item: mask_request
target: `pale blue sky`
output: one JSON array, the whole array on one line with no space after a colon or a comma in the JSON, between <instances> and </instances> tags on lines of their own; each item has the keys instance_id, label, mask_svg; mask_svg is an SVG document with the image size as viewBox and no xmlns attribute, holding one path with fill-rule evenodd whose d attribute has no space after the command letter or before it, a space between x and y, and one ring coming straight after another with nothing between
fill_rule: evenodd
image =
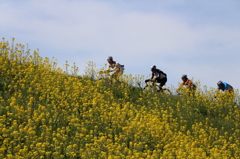
<instances>
[{"instance_id":1,"label":"pale blue sky","mask_svg":"<svg viewBox=\"0 0 240 159\"><path fill-rule=\"evenodd\" d=\"M133 74L150 75L150 66L155 65L163 71L167 73L168 79L167 86L177 86L178 82L181 82L181 74L187 74L191 79L193 76L195 81L199 80L201 84L210 87L215 87L218 80L226 81L235 88L240 88L240 77L239 73L240 61L240 0L213 0L209 1L199 0L192 1L182 0L173 0L169 1L157 0L88 0L5 0L0 0L0 36L6 38L9 42L13 36L17 42L24 44L28 43L32 51L39 47L41 57L55 57L61 67L67 59L71 65L74 61L81 71L78 73L82 75L88 61L94 61L98 67L103 67L106 60L107 56L112 55L117 62L125 65L125 74Z\"/></svg>"}]
</instances>

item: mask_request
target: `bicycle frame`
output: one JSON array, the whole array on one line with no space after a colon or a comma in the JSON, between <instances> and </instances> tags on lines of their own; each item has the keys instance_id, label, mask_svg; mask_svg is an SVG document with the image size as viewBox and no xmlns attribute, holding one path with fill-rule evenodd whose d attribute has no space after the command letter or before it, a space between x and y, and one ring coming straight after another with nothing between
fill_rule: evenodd
<instances>
[{"instance_id":1,"label":"bicycle frame","mask_svg":"<svg viewBox=\"0 0 240 159\"><path fill-rule=\"evenodd\" d=\"M109 71L100 71L99 73L100 77L99 80L106 80L104 81L112 83L114 81L121 83L120 82L116 77L113 76L115 75L111 75Z\"/></svg>"},{"instance_id":2,"label":"bicycle frame","mask_svg":"<svg viewBox=\"0 0 240 159\"><path fill-rule=\"evenodd\" d=\"M147 90L148 90L152 92L158 92L166 94L172 94L170 90L169 89L160 87L154 79L151 80L145 84L147 85L142 89ZM147 84L150 83L152 84ZM158 88L160 89L157 89Z\"/></svg>"},{"instance_id":3,"label":"bicycle frame","mask_svg":"<svg viewBox=\"0 0 240 159\"><path fill-rule=\"evenodd\" d=\"M97 80L103 80L109 82L111 82L111 77L110 72L106 71L102 71L98 72L100 78Z\"/></svg>"}]
</instances>

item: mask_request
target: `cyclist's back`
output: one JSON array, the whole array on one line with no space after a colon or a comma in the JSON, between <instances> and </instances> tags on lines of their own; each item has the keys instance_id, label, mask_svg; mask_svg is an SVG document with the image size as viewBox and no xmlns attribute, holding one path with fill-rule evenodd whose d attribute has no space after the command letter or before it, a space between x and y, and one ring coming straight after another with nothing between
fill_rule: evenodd
<instances>
[{"instance_id":1,"label":"cyclist's back","mask_svg":"<svg viewBox=\"0 0 240 159\"><path fill-rule=\"evenodd\" d=\"M216 84L218 85L217 89L224 91L228 90L229 91L233 91L234 90L232 86L229 84L225 82L220 81Z\"/></svg>"}]
</instances>

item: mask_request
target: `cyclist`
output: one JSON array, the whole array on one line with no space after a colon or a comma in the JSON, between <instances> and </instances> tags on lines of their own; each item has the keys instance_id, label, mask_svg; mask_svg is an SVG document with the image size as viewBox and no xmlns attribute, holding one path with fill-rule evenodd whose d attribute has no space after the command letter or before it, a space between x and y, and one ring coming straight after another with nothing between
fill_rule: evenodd
<instances>
[{"instance_id":1,"label":"cyclist","mask_svg":"<svg viewBox=\"0 0 240 159\"><path fill-rule=\"evenodd\" d=\"M229 84L225 82L219 81L218 80L217 86L218 84L218 88L216 89L224 91L229 90L227 91L231 92L233 91L233 87Z\"/></svg>"},{"instance_id":2,"label":"cyclist","mask_svg":"<svg viewBox=\"0 0 240 159\"><path fill-rule=\"evenodd\" d=\"M196 90L196 85L191 81L193 80L188 79L187 75L185 73L184 76L183 74L181 78L182 80L184 82L182 82L177 90L177 92L184 86L186 86L188 89L189 93Z\"/></svg>"},{"instance_id":3,"label":"cyclist","mask_svg":"<svg viewBox=\"0 0 240 159\"><path fill-rule=\"evenodd\" d=\"M162 90L162 86L164 86L166 84L167 80L167 74L162 71L159 69L157 69L155 65L151 67L152 75L151 79L149 79L145 80L146 86L145 86L146 88L148 84L146 84L150 81L154 82L155 84L155 82L160 83L158 92L160 92ZM155 75L155 79L154 77Z\"/></svg>"},{"instance_id":4,"label":"cyclist","mask_svg":"<svg viewBox=\"0 0 240 159\"><path fill-rule=\"evenodd\" d=\"M113 75L118 75L116 74L120 75L123 74L124 70L124 65L122 65L113 60L113 57L111 56L110 55L107 59L107 60L109 64L107 72L114 72Z\"/></svg>"},{"instance_id":5,"label":"cyclist","mask_svg":"<svg viewBox=\"0 0 240 159\"><path fill-rule=\"evenodd\" d=\"M217 91L215 96L214 97L219 99L220 101L225 102L229 101L231 102L233 101L234 103L234 91L233 87L229 84L225 82L219 81L217 83L218 88L217 86L217 90L219 91ZM222 94L219 92L220 90L226 93Z\"/></svg>"}]
</instances>

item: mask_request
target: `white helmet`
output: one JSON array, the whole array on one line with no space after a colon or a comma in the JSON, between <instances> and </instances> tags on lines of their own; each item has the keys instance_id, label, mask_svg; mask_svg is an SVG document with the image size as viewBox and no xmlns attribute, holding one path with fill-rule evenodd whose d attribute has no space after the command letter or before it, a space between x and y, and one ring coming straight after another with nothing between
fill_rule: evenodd
<instances>
[{"instance_id":1,"label":"white helmet","mask_svg":"<svg viewBox=\"0 0 240 159\"><path fill-rule=\"evenodd\" d=\"M111 56L110 55L107 59L108 62L113 61L113 57Z\"/></svg>"},{"instance_id":2,"label":"white helmet","mask_svg":"<svg viewBox=\"0 0 240 159\"><path fill-rule=\"evenodd\" d=\"M151 71L156 70L156 66L154 64L151 68Z\"/></svg>"},{"instance_id":3,"label":"white helmet","mask_svg":"<svg viewBox=\"0 0 240 159\"><path fill-rule=\"evenodd\" d=\"M222 83L221 79L220 81L218 81L217 85L221 85Z\"/></svg>"}]
</instances>

